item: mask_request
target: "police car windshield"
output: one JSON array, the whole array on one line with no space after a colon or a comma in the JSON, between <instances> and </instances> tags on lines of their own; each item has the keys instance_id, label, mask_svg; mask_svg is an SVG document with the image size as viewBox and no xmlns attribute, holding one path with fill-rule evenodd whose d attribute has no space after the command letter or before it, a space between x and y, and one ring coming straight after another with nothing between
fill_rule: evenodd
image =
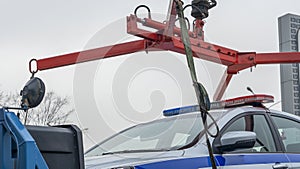
<instances>
[{"instance_id":1,"label":"police car windshield","mask_svg":"<svg viewBox=\"0 0 300 169\"><path fill-rule=\"evenodd\" d=\"M149 152L173 150L183 147L186 145L190 144L203 129L203 126L201 121L201 117L199 113L194 113L192 114L170 117L148 123L142 124L132 127L117 134L106 140L90 150L84 155L88 156L97 156L110 154L123 153ZM208 124L211 124L211 120L208 118Z\"/></svg>"}]
</instances>

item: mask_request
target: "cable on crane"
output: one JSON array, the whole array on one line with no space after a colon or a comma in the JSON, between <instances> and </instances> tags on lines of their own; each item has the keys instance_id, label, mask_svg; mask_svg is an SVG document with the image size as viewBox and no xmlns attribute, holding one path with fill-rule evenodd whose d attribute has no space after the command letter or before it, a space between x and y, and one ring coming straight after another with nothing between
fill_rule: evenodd
<instances>
[{"instance_id":1,"label":"cable on crane","mask_svg":"<svg viewBox=\"0 0 300 169\"><path fill-rule=\"evenodd\" d=\"M185 19L188 24L187 27L188 30L190 30L190 22L188 18L186 16ZM176 17L175 22L179 20L179 18L177 18Z\"/></svg>"},{"instance_id":2,"label":"cable on crane","mask_svg":"<svg viewBox=\"0 0 300 169\"><path fill-rule=\"evenodd\" d=\"M183 3L179 0L175 0L176 4L176 9L178 17L180 22L181 34L182 42L183 42L186 54L187 61L194 87L197 99L200 109L204 131L210 159L212 167L212 169L217 169L216 164L216 163L210 141L208 135L212 137L216 137L219 133L219 129L215 121L208 112L210 108L210 101L207 93L203 85L197 81L197 79L194 62L193 57L193 53L191 47L190 41L187 28L183 11ZM217 134L213 135L208 131L207 116L208 116L213 119L214 125L215 123L217 130Z\"/></svg>"},{"instance_id":3,"label":"cable on crane","mask_svg":"<svg viewBox=\"0 0 300 169\"><path fill-rule=\"evenodd\" d=\"M134 15L137 16L137 11L141 8L146 8L148 12L148 18L151 19L151 11L149 7L145 5L140 5L136 7L134 11Z\"/></svg>"}]
</instances>

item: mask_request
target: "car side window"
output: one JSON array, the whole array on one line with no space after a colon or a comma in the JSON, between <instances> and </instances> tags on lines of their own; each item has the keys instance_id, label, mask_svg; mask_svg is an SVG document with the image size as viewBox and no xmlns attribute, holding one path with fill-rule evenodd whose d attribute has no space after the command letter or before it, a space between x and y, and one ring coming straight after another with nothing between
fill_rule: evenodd
<instances>
[{"instance_id":1,"label":"car side window","mask_svg":"<svg viewBox=\"0 0 300 169\"><path fill-rule=\"evenodd\" d=\"M224 134L230 131L251 131L256 133L256 138L257 136L256 142L253 148L249 150L250 149L244 150L239 150L236 152L276 152L276 148L273 136L269 125L264 115L247 115L238 119L232 123L230 125L223 133Z\"/></svg>"},{"instance_id":2,"label":"car side window","mask_svg":"<svg viewBox=\"0 0 300 169\"><path fill-rule=\"evenodd\" d=\"M296 121L282 117L272 116L271 117L275 123L278 129L279 135L280 133L281 138L286 150L286 152L291 153L300 153L300 123Z\"/></svg>"}]
</instances>

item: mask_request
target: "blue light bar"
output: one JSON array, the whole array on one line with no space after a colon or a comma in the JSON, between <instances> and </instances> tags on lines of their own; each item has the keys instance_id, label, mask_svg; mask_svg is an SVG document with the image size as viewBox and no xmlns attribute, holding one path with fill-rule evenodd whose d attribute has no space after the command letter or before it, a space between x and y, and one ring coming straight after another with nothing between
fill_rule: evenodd
<instances>
[{"instance_id":1,"label":"blue light bar","mask_svg":"<svg viewBox=\"0 0 300 169\"><path fill-rule=\"evenodd\" d=\"M191 113L192 112L196 112L200 110L199 106L197 105L191 105L193 106L188 106L176 108L165 110L163 111L163 115L167 117L169 116L173 116L181 114Z\"/></svg>"}]
</instances>

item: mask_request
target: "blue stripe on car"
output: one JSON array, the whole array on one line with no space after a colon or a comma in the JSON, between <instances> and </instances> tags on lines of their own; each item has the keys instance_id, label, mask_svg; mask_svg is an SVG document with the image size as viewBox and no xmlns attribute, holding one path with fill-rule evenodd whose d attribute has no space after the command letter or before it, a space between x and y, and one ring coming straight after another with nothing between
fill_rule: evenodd
<instances>
[{"instance_id":1,"label":"blue stripe on car","mask_svg":"<svg viewBox=\"0 0 300 169\"><path fill-rule=\"evenodd\" d=\"M214 156L217 160L218 166L240 165L263 164L275 163L278 162L283 163L296 162L300 162L300 155L296 154L248 154L244 155L240 154L242 155L234 155ZM195 169L207 167L211 167L211 164L208 156L205 157L188 158L182 159L177 159L173 160L163 161L136 166L136 169L166 169L166 168L170 169L174 168L175 169ZM288 156L289 160L287 158Z\"/></svg>"}]
</instances>

